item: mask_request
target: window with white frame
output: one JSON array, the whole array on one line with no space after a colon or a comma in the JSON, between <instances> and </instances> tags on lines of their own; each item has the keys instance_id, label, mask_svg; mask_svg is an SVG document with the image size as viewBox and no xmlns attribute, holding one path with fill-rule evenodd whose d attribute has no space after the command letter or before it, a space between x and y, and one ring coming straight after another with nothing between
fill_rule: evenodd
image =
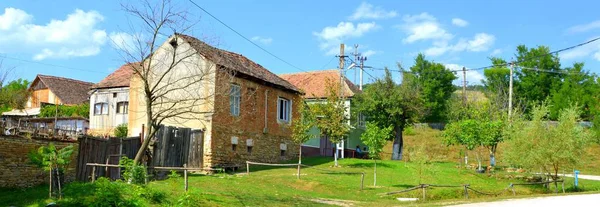
<instances>
[{"instance_id":1,"label":"window with white frame","mask_svg":"<svg viewBox=\"0 0 600 207\"><path fill-rule=\"evenodd\" d=\"M363 129L366 125L366 116L364 114L360 113L358 115L358 125L359 127L363 127Z\"/></svg>"},{"instance_id":2,"label":"window with white frame","mask_svg":"<svg viewBox=\"0 0 600 207\"><path fill-rule=\"evenodd\" d=\"M109 110L108 103L96 103L94 106L94 115L107 115Z\"/></svg>"},{"instance_id":3,"label":"window with white frame","mask_svg":"<svg viewBox=\"0 0 600 207\"><path fill-rule=\"evenodd\" d=\"M128 114L128 102L124 101L122 102L117 102L116 107L116 113L119 114Z\"/></svg>"},{"instance_id":4,"label":"window with white frame","mask_svg":"<svg viewBox=\"0 0 600 207\"><path fill-rule=\"evenodd\" d=\"M278 100L278 113L277 111L278 116L278 120L284 122L289 122L291 117L291 101L287 99L279 97Z\"/></svg>"},{"instance_id":5,"label":"window with white frame","mask_svg":"<svg viewBox=\"0 0 600 207\"><path fill-rule=\"evenodd\" d=\"M240 86L235 84L231 84L230 91L230 110L231 114L235 116L239 116L240 112L241 91L241 87Z\"/></svg>"}]
</instances>

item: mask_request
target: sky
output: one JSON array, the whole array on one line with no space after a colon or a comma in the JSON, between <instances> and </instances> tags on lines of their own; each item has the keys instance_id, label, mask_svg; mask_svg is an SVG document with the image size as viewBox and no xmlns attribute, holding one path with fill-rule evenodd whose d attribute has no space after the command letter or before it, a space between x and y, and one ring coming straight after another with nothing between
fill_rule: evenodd
<instances>
[{"instance_id":1,"label":"sky","mask_svg":"<svg viewBox=\"0 0 600 207\"><path fill-rule=\"evenodd\" d=\"M341 43L346 44L346 54L353 52L355 43L359 45L358 52L367 57L365 65L377 68L397 69L397 63L406 68L411 67L417 54L422 52L428 59L444 64L449 69L476 68L491 65L489 57L499 57L509 60L514 56L516 46L523 44L529 47L544 45L556 50L571 46L600 36L600 17L597 10L600 6L600 1L518 1L514 0L494 1L342 1L212 0L194 1L200 6L261 47L292 65L287 64L265 52L229 29L186 0L173 0L177 7L188 11L195 24L188 33L226 50L242 54L277 74L301 72L337 68L338 64L337 54ZM133 36L132 31L128 29L135 19L123 11L121 4L133 1L108 0L104 1L32 0L1 0L0 5L0 58L3 68L12 68L11 78L34 79L37 74L60 76L97 83L125 62L114 41ZM600 41L559 54L562 66L568 66L576 62L585 62L585 69L600 74ZM480 84L483 76L481 71L467 71L468 84ZM365 83L383 75L381 70L366 69ZM356 70L349 70L345 73L350 80L355 81ZM463 79L457 79L454 84L460 84Z\"/></svg>"}]
</instances>

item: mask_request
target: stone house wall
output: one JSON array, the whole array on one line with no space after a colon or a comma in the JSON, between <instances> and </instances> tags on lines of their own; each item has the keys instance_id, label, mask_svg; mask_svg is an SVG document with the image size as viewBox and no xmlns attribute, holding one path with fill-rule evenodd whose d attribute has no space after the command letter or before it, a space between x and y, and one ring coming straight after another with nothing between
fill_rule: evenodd
<instances>
[{"instance_id":1,"label":"stone house wall","mask_svg":"<svg viewBox=\"0 0 600 207\"><path fill-rule=\"evenodd\" d=\"M229 97L228 93L217 93L215 103L215 112L212 118L211 154L205 154L205 167L232 164L243 164L247 161L265 162L272 163L292 159L298 156L298 145L291 140L291 123L279 122L277 118L277 104L278 96L292 101L292 121L300 116L296 106L302 103L301 97L297 94L236 76L233 80L221 69L217 75L217 88L229 90L232 83L241 86L240 116L233 116L230 111ZM267 105L266 124L265 129L265 96ZM234 152L232 142L238 141ZM286 149L282 156L281 148ZM253 148L249 151L248 146Z\"/></svg>"},{"instance_id":2,"label":"stone house wall","mask_svg":"<svg viewBox=\"0 0 600 207\"><path fill-rule=\"evenodd\" d=\"M65 175L66 183L75 180L75 174L77 159L77 154L78 144L75 142L65 142L35 139L31 139L19 137L0 136L0 164L0 188L19 188L32 187L44 183L48 183L49 175L42 169L34 165L29 163L28 152L35 151L40 147L52 143L58 148L62 148L73 144L75 149L72 155L70 164Z\"/></svg>"}]
</instances>

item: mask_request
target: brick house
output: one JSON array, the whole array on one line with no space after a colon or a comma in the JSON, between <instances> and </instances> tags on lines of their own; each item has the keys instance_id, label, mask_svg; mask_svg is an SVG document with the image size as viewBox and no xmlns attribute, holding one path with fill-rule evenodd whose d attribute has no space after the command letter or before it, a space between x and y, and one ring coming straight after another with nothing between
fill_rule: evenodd
<instances>
[{"instance_id":1,"label":"brick house","mask_svg":"<svg viewBox=\"0 0 600 207\"><path fill-rule=\"evenodd\" d=\"M134 71L132 68L136 63L127 63L122 66L106 77L101 81L91 87L90 96L90 115L89 113L90 127L88 134L96 136L114 136L114 128L122 124L127 124L129 119L128 115L129 107L129 89L131 77Z\"/></svg>"},{"instance_id":2,"label":"brick house","mask_svg":"<svg viewBox=\"0 0 600 207\"><path fill-rule=\"evenodd\" d=\"M164 125L204 130L202 154L204 167L211 167L235 164L242 164L246 161L277 162L297 157L298 147L291 139L291 124L294 117L298 117L298 111L296 105L302 101L300 90L293 85L256 63L241 55L213 47L193 37L181 34L174 34L153 54L155 65L152 70L163 71L161 61L168 62L174 58L186 57L185 65L177 65L174 69L178 77L165 77L166 80L175 80L171 85L178 85L177 81L189 74L199 75L192 71L201 71L205 79L195 84L185 86L186 96L210 97L202 103L191 105L206 112L202 116L194 117L191 113L187 119L175 118L164 120ZM130 135L136 135L142 133L142 125L146 123L143 89L139 77L134 76L130 84L129 131ZM169 99L175 99L180 95L174 93ZM189 95L190 90L198 93Z\"/></svg>"},{"instance_id":3,"label":"brick house","mask_svg":"<svg viewBox=\"0 0 600 207\"><path fill-rule=\"evenodd\" d=\"M314 71L301 73L285 74L279 75L284 79L293 84L304 92L304 100L309 104L317 104L326 101L328 91L326 86L339 85L341 79L339 69L330 70ZM363 117L359 115L359 118L349 120L352 128L347 137L342 142L337 145L337 149L344 149L340 156L342 158L355 156L354 152L357 145L362 148L366 146L360 141L360 135L365 131L365 122ZM302 144L302 148L303 156L333 156L334 150L336 146L329 141L327 137L321 135L320 131L315 126L311 131L316 137ZM352 107L351 101L355 94L360 93L360 89L353 83L344 76L342 84L342 94L345 99L345 106L348 108L346 116L351 117Z\"/></svg>"}]
</instances>

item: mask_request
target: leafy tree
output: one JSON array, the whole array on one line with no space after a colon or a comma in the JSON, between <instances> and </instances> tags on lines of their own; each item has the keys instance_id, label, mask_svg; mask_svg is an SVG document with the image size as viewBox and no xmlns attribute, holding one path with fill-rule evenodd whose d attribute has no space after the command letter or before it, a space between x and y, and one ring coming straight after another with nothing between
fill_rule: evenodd
<instances>
[{"instance_id":1,"label":"leafy tree","mask_svg":"<svg viewBox=\"0 0 600 207\"><path fill-rule=\"evenodd\" d=\"M377 170L376 166L376 160L380 158L380 154L387 140L390 136L393 129L392 126L390 126L383 128L379 128L376 123L366 122L366 128L365 132L361 134L361 141L369 147L369 155L374 161L374 186L376 186L376 174Z\"/></svg>"},{"instance_id":2,"label":"leafy tree","mask_svg":"<svg viewBox=\"0 0 600 207\"><path fill-rule=\"evenodd\" d=\"M327 85L328 95L327 100L323 103L318 103L313 105L314 113L318 118L316 121L316 125L322 133L328 137L331 142L336 144L340 143L349 132L350 131L349 118L346 114L347 108L345 105L345 100L340 96L339 91L340 89L338 81L333 80L329 80ZM335 166L338 166L337 158L338 156L338 149L336 149L335 158Z\"/></svg>"},{"instance_id":3,"label":"leafy tree","mask_svg":"<svg viewBox=\"0 0 600 207\"><path fill-rule=\"evenodd\" d=\"M89 118L89 110L90 108L89 103L84 103L84 104L68 106L69 105L57 105L59 106L51 105L47 105L41 108L39 116L42 117L55 117L56 112L58 111L58 117L80 117Z\"/></svg>"},{"instance_id":4,"label":"leafy tree","mask_svg":"<svg viewBox=\"0 0 600 207\"><path fill-rule=\"evenodd\" d=\"M442 122L446 120L447 103L455 89L451 82L457 78L455 74L448 69L442 64L426 60L424 54L419 54L415 59L414 67L413 65L409 71L415 75L411 76L420 88L426 111L426 113L422 120L426 122Z\"/></svg>"},{"instance_id":5,"label":"leafy tree","mask_svg":"<svg viewBox=\"0 0 600 207\"><path fill-rule=\"evenodd\" d=\"M494 67L490 68L484 70L484 76L485 78L482 82L486 89L486 96L490 99L490 103L497 105L499 105L495 107L505 111L508 107L509 82L510 80L510 70L507 65L506 61L502 59L492 57L494 58L490 58Z\"/></svg>"},{"instance_id":6,"label":"leafy tree","mask_svg":"<svg viewBox=\"0 0 600 207\"><path fill-rule=\"evenodd\" d=\"M114 132L115 136L119 138L123 138L127 137L128 131L128 125L126 124L121 124L116 127L115 126Z\"/></svg>"},{"instance_id":7,"label":"leafy tree","mask_svg":"<svg viewBox=\"0 0 600 207\"><path fill-rule=\"evenodd\" d=\"M452 122L447 125L443 133L444 141L449 145L463 145L467 150L471 151L481 146L487 149L490 154L490 165L495 166L495 153L496 153L498 144L504 140L503 129L504 131L504 122L500 120L492 121L488 119L467 119L454 122ZM480 168L481 164L479 154L476 153Z\"/></svg>"},{"instance_id":8,"label":"leafy tree","mask_svg":"<svg viewBox=\"0 0 600 207\"><path fill-rule=\"evenodd\" d=\"M362 93L355 96L354 101L358 112L366 116L366 121L374 123L380 128L384 128L392 126L394 131L387 139L394 141L392 159L397 160L402 160L403 144L402 132L404 128L415 122L419 117L423 110L423 103L420 96L420 88L418 87L413 74L407 73L403 73L403 80L401 86L395 83L389 70L386 67L384 79L378 79L367 88Z\"/></svg>"},{"instance_id":9,"label":"leafy tree","mask_svg":"<svg viewBox=\"0 0 600 207\"><path fill-rule=\"evenodd\" d=\"M511 164L523 167L531 170L540 168L545 172L557 179L559 169L565 167L574 167L581 163L581 157L585 157L587 144L591 135L590 132L578 124L579 114L577 107L570 107L560 111L558 121L556 125L547 122L549 113L549 107L545 104L532 107L532 118L530 122L521 117L516 118L507 133L510 139L507 142L507 148L504 152L506 158Z\"/></svg>"},{"instance_id":10,"label":"leafy tree","mask_svg":"<svg viewBox=\"0 0 600 207\"><path fill-rule=\"evenodd\" d=\"M299 159L298 164L301 165L302 153L302 143L303 143L313 138L316 138L314 134L310 133L311 128L316 125L314 115L310 108L305 102L299 105L300 117L292 123L292 138L295 142L299 144ZM298 166L298 180L300 177L300 166Z\"/></svg>"},{"instance_id":11,"label":"leafy tree","mask_svg":"<svg viewBox=\"0 0 600 207\"><path fill-rule=\"evenodd\" d=\"M582 63L575 63L573 66L565 69L568 75L565 75L561 84L553 89L551 93L550 119L555 120L557 119L561 110L569 107L574 104L581 106L581 118L588 121L592 120L592 115L599 112L598 109L599 105L598 100L598 94L600 91L600 85L596 82L597 76L583 70L584 64Z\"/></svg>"},{"instance_id":12,"label":"leafy tree","mask_svg":"<svg viewBox=\"0 0 600 207\"><path fill-rule=\"evenodd\" d=\"M49 172L49 197L52 197L52 185L53 187L52 178L53 177L52 173L54 173L57 179L58 187L58 192L59 198L62 198L61 185L60 175L64 173L65 168L69 165L73 151L73 145L67 146L61 149L57 149L51 142L48 146L42 146L35 152L30 152L28 155L31 163L35 164Z\"/></svg>"},{"instance_id":13,"label":"leafy tree","mask_svg":"<svg viewBox=\"0 0 600 207\"><path fill-rule=\"evenodd\" d=\"M547 55L551 50L545 46L540 46L536 48L528 48L523 45L517 46L517 52L516 57L519 65L530 69L515 70L516 77L518 81L514 82L515 86L514 91L515 97L522 102L530 105L536 103L542 103L550 94L552 88L557 87L560 83L562 78L562 74L555 73L543 72L532 70L534 68L556 72L563 72L560 68L560 61L558 55Z\"/></svg>"},{"instance_id":14,"label":"leafy tree","mask_svg":"<svg viewBox=\"0 0 600 207\"><path fill-rule=\"evenodd\" d=\"M17 79L19 80L14 80L10 82L5 86L0 86L0 111L2 112L9 111L13 109L24 109L29 97L30 92L28 89L30 82L24 79Z\"/></svg>"}]
</instances>

